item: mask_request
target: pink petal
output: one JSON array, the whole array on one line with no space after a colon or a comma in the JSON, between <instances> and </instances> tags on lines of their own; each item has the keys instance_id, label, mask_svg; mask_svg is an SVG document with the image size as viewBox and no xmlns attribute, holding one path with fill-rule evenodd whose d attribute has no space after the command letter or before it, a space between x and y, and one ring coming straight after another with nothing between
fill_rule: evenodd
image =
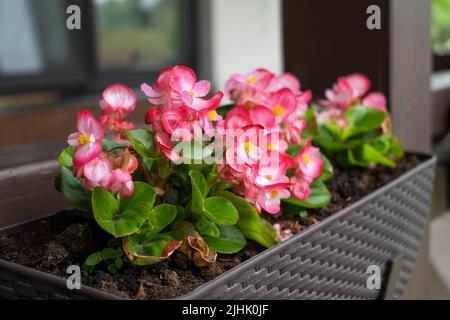
<instances>
[{"instance_id":1,"label":"pink petal","mask_svg":"<svg viewBox=\"0 0 450 320\"><path fill-rule=\"evenodd\" d=\"M102 110L106 110L108 107L108 106L107 102L103 99L99 101L99 105Z\"/></svg>"},{"instance_id":2,"label":"pink petal","mask_svg":"<svg viewBox=\"0 0 450 320\"><path fill-rule=\"evenodd\" d=\"M263 106L257 106L248 111L249 112L250 118L253 124L261 125L262 126L266 129L271 129L275 126L276 122L275 116L271 110Z\"/></svg>"},{"instance_id":3,"label":"pink petal","mask_svg":"<svg viewBox=\"0 0 450 320\"><path fill-rule=\"evenodd\" d=\"M68 140L67 141L70 146L73 146L78 147L80 145L78 139L79 133L77 132L75 133L73 133L68 136Z\"/></svg>"},{"instance_id":4,"label":"pink petal","mask_svg":"<svg viewBox=\"0 0 450 320\"><path fill-rule=\"evenodd\" d=\"M155 105L160 105L166 102L167 97L166 93L161 93L155 90L150 86L145 83L141 85L141 89L148 98L149 102Z\"/></svg>"},{"instance_id":5,"label":"pink petal","mask_svg":"<svg viewBox=\"0 0 450 320\"><path fill-rule=\"evenodd\" d=\"M167 92L171 90L170 85L170 79L172 72L174 69L174 67L169 67L165 69L159 75L155 84L155 89L156 89L161 92Z\"/></svg>"},{"instance_id":6,"label":"pink petal","mask_svg":"<svg viewBox=\"0 0 450 320\"><path fill-rule=\"evenodd\" d=\"M184 90L181 94L181 99L184 104L189 107L192 107L194 103L194 98L189 92L185 91Z\"/></svg>"},{"instance_id":7,"label":"pink petal","mask_svg":"<svg viewBox=\"0 0 450 320\"><path fill-rule=\"evenodd\" d=\"M294 197L301 201L306 200L309 196L310 192L310 188L308 183L304 180L302 179L298 179L291 188L292 193Z\"/></svg>"},{"instance_id":8,"label":"pink petal","mask_svg":"<svg viewBox=\"0 0 450 320\"><path fill-rule=\"evenodd\" d=\"M136 95L132 89L122 84L113 84L106 88L103 93L103 98L112 110L116 110L121 109L126 110L130 112L134 109L137 99Z\"/></svg>"},{"instance_id":9,"label":"pink petal","mask_svg":"<svg viewBox=\"0 0 450 320\"><path fill-rule=\"evenodd\" d=\"M269 86L268 90L271 92L275 92L281 89L285 88L290 89L293 93L297 93L300 92L301 85L297 77L290 73L285 73L281 75L272 79L272 81Z\"/></svg>"},{"instance_id":10,"label":"pink petal","mask_svg":"<svg viewBox=\"0 0 450 320\"><path fill-rule=\"evenodd\" d=\"M370 81L365 75L361 74L353 74L348 76L347 75L346 79L353 92L353 94L357 97L361 97L365 95L370 89L371 84Z\"/></svg>"},{"instance_id":11,"label":"pink petal","mask_svg":"<svg viewBox=\"0 0 450 320\"><path fill-rule=\"evenodd\" d=\"M385 95L383 93L379 92L373 92L366 96L366 97L363 101L363 105L366 106L376 108L384 111L388 110L386 108L387 104Z\"/></svg>"},{"instance_id":12,"label":"pink petal","mask_svg":"<svg viewBox=\"0 0 450 320\"><path fill-rule=\"evenodd\" d=\"M171 72L170 81L170 87L174 90L180 92L186 91L189 92L193 89L196 83L196 76L193 70L187 67L183 66L175 66Z\"/></svg>"},{"instance_id":13,"label":"pink petal","mask_svg":"<svg viewBox=\"0 0 450 320\"><path fill-rule=\"evenodd\" d=\"M193 93L194 92L196 97L203 97L207 95L209 93L210 89L211 86L209 81L203 80L196 83L193 89Z\"/></svg>"},{"instance_id":14,"label":"pink petal","mask_svg":"<svg viewBox=\"0 0 450 320\"><path fill-rule=\"evenodd\" d=\"M174 141L171 140L170 135L165 132L157 132L156 136L155 134L155 139L159 146L165 149L172 149L172 144L173 146Z\"/></svg>"},{"instance_id":15,"label":"pink petal","mask_svg":"<svg viewBox=\"0 0 450 320\"><path fill-rule=\"evenodd\" d=\"M104 135L104 130L102 126L93 115L90 111L86 109L83 109L78 112L77 119L77 129L79 133L86 134L93 134L96 140L100 140L103 139Z\"/></svg>"},{"instance_id":16,"label":"pink petal","mask_svg":"<svg viewBox=\"0 0 450 320\"><path fill-rule=\"evenodd\" d=\"M219 90L212 98L208 100L206 100L202 98L194 98L193 102L191 106L188 106L192 109L196 111L209 111L217 108L219 105L223 97L223 93Z\"/></svg>"},{"instance_id":17,"label":"pink petal","mask_svg":"<svg viewBox=\"0 0 450 320\"><path fill-rule=\"evenodd\" d=\"M117 182L122 183L126 183L132 180L132 178L129 172L126 171L121 169L117 169L112 171L112 178Z\"/></svg>"},{"instance_id":18,"label":"pink petal","mask_svg":"<svg viewBox=\"0 0 450 320\"><path fill-rule=\"evenodd\" d=\"M88 143L84 146L76 150L73 160L76 167L80 167L94 159L102 152L102 145L101 141L97 141L90 147Z\"/></svg>"},{"instance_id":19,"label":"pink petal","mask_svg":"<svg viewBox=\"0 0 450 320\"><path fill-rule=\"evenodd\" d=\"M298 102L301 103L307 104L312 100L313 96L313 94L311 90L309 90L302 93L302 94L297 97ZM306 111L305 109L304 111Z\"/></svg>"},{"instance_id":20,"label":"pink petal","mask_svg":"<svg viewBox=\"0 0 450 320\"><path fill-rule=\"evenodd\" d=\"M131 180L127 182L122 186L121 193L122 196L127 197L131 196L134 192L134 184Z\"/></svg>"}]
</instances>

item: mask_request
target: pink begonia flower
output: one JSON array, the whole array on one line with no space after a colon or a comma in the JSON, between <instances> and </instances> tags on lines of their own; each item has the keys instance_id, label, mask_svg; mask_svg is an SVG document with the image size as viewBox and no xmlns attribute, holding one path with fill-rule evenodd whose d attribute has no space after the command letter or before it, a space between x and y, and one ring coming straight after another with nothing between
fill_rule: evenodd
<instances>
[{"instance_id":1,"label":"pink begonia flower","mask_svg":"<svg viewBox=\"0 0 450 320\"><path fill-rule=\"evenodd\" d=\"M369 94L363 99L363 105L368 107L372 107L386 112L387 110L387 105L386 98L384 94L380 92L373 92Z\"/></svg>"},{"instance_id":2,"label":"pink begonia flower","mask_svg":"<svg viewBox=\"0 0 450 320\"><path fill-rule=\"evenodd\" d=\"M285 140L283 135L281 131L277 130L263 130L261 138L259 142L259 148L263 150L266 154L268 154L274 151L281 152L285 152L288 148L288 144Z\"/></svg>"},{"instance_id":3,"label":"pink begonia flower","mask_svg":"<svg viewBox=\"0 0 450 320\"><path fill-rule=\"evenodd\" d=\"M273 228L274 228L276 232L279 236L282 242L290 238L294 235L292 231L293 230L287 229L281 230L281 225L277 223L275 224L273 224Z\"/></svg>"},{"instance_id":4,"label":"pink begonia flower","mask_svg":"<svg viewBox=\"0 0 450 320\"><path fill-rule=\"evenodd\" d=\"M223 96L223 93L219 91L210 99L205 99L210 90L210 82L205 80L197 82L196 76L193 70L187 67L181 66L174 66L163 71L158 78L153 88L145 83L141 85L141 89L148 98L148 101L154 105L175 108L184 105L195 111L210 111L218 107Z\"/></svg>"},{"instance_id":5,"label":"pink begonia flower","mask_svg":"<svg viewBox=\"0 0 450 320\"><path fill-rule=\"evenodd\" d=\"M267 104L272 111L275 117L277 124L281 124L292 114L296 112L297 108L297 99L294 93L289 89L285 88L270 94Z\"/></svg>"},{"instance_id":6,"label":"pink begonia flower","mask_svg":"<svg viewBox=\"0 0 450 320\"><path fill-rule=\"evenodd\" d=\"M295 176L292 176L290 180L291 186L290 188L291 192L295 198L302 201L307 199L309 197L310 193L310 182L300 177L298 177L294 175Z\"/></svg>"},{"instance_id":7,"label":"pink begonia flower","mask_svg":"<svg viewBox=\"0 0 450 320\"><path fill-rule=\"evenodd\" d=\"M268 108L264 106L256 106L249 109L241 105L238 105L228 112L225 121L225 129L239 129L244 127L248 125L260 125L266 129L271 129L275 127L276 123L276 119L274 113Z\"/></svg>"},{"instance_id":8,"label":"pink begonia flower","mask_svg":"<svg viewBox=\"0 0 450 320\"><path fill-rule=\"evenodd\" d=\"M299 94L301 89L301 85L297 77L290 73L285 73L281 75L279 75L274 77L267 88L268 92L275 92L280 90L286 88L290 90L295 94Z\"/></svg>"},{"instance_id":9,"label":"pink begonia flower","mask_svg":"<svg viewBox=\"0 0 450 320\"><path fill-rule=\"evenodd\" d=\"M269 92L275 92L284 89L288 89L296 96L297 102L297 112L292 113L291 116L296 116L296 113L304 113L307 109L309 103L312 99L312 92L308 90L309 91L301 92L301 86L300 82L297 77L290 73L284 73L284 74L274 77L266 90Z\"/></svg>"},{"instance_id":10,"label":"pink begonia flower","mask_svg":"<svg viewBox=\"0 0 450 320\"><path fill-rule=\"evenodd\" d=\"M349 122L345 119L343 110L333 106L327 106L326 109L321 112L317 112L317 110L315 110L315 114L317 123L319 124L326 123L331 121L335 121L338 126L342 129L347 127Z\"/></svg>"},{"instance_id":11,"label":"pink begonia flower","mask_svg":"<svg viewBox=\"0 0 450 320\"><path fill-rule=\"evenodd\" d=\"M296 119L288 123L286 133L286 139L290 144L294 143L301 146L302 142L301 135L303 131L306 127L306 121L303 119Z\"/></svg>"},{"instance_id":12,"label":"pink begonia flower","mask_svg":"<svg viewBox=\"0 0 450 320\"><path fill-rule=\"evenodd\" d=\"M111 182L112 172L112 168L110 160L105 156L101 156L91 161L84 165L82 170L83 174L83 178L81 179L81 183L84 188L91 190L97 187L109 188Z\"/></svg>"},{"instance_id":13,"label":"pink begonia flower","mask_svg":"<svg viewBox=\"0 0 450 320\"><path fill-rule=\"evenodd\" d=\"M354 98L360 98L367 94L370 90L371 84L370 80L366 76L362 74L356 73L357 74L352 74L346 77L345 78L352 92L353 99Z\"/></svg>"},{"instance_id":14,"label":"pink begonia flower","mask_svg":"<svg viewBox=\"0 0 450 320\"><path fill-rule=\"evenodd\" d=\"M110 187L109 187L111 191L116 192L120 191L121 195L125 197L128 197L132 195L134 191L134 184L130 173L124 170L120 169L116 169L112 171L111 183Z\"/></svg>"},{"instance_id":15,"label":"pink begonia flower","mask_svg":"<svg viewBox=\"0 0 450 320\"><path fill-rule=\"evenodd\" d=\"M158 77L155 83L153 88L145 83L141 85L141 89L148 98L148 101L152 104L158 106L167 105L170 99L171 90L170 83L170 78L172 71L175 67L170 67L163 70Z\"/></svg>"},{"instance_id":16,"label":"pink begonia flower","mask_svg":"<svg viewBox=\"0 0 450 320\"><path fill-rule=\"evenodd\" d=\"M73 159L74 165L75 168L79 168L97 157L102 151L102 140L104 136L104 130L101 125L89 110L85 109L79 111L77 117L77 132L70 134L68 138L68 144L77 148L76 149Z\"/></svg>"},{"instance_id":17,"label":"pink begonia flower","mask_svg":"<svg viewBox=\"0 0 450 320\"><path fill-rule=\"evenodd\" d=\"M116 133L117 140L121 140L118 138L127 139L127 136L126 131L133 130L135 129L135 125L131 122L127 121L122 121L115 117L110 114L104 114L99 118L99 122L103 125L104 128Z\"/></svg>"},{"instance_id":18,"label":"pink begonia flower","mask_svg":"<svg viewBox=\"0 0 450 320\"><path fill-rule=\"evenodd\" d=\"M244 75L240 74L233 74L226 84L225 89L226 94L231 97L231 99L237 103L243 103L246 97L251 97L257 93L261 92L267 88L274 76L274 74L269 71L265 69L257 69Z\"/></svg>"},{"instance_id":19,"label":"pink begonia flower","mask_svg":"<svg viewBox=\"0 0 450 320\"><path fill-rule=\"evenodd\" d=\"M290 197L290 193L286 188L290 185L282 183L282 184L269 185L261 189L260 190L257 196L256 203L256 208L263 209L270 214L279 214L280 210L281 199L286 199Z\"/></svg>"},{"instance_id":20,"label":"pink begonia flower","mask_svg":"<svg viewBox=\"0 0 450 320\"><path fill-rule=\"evenodd\" d=\"M284 167L273 164L269 166L258 167L258 175L255 180L256 184L262 187L264 187L275 184L284 183L289 183L289 178L285 175L286 171Z\"/></svg>"},{"instance_id":21,"label":"pink begonia flower","mask_svg":"<svg viewBox=\"0 0 450 320\"><path fill-rule=\"evenodd\" d=\"M159 151L165 156L172 161L179 161L180 159L180 155L176 152L173 149L176 144L173 140L172 142L170 135L167 133L162 131L158 131L155 136L155 140L158 146Z\"/></svg>"},{"instance_id":22,"label":"pink begonia flower","mask_svg":"<svg viewBox=\"0 0 450 320\"><path fill-rule=\"evenodd\" d=\"M116 168L120 168L130 173L131 174L132 173L138 168L139 164L138 159L132 154L130 152L127 148L123 153L116 156L113 161L114 165Z\"/></svg>"},{"instance_id":23,"label":"pink begonia flower","mask_svg":"<svg viewBox=\"0 0 450 320\"><path fill-rule=\"evenodd\" d=\"M362 98L370 89L371 84L369 79L365 75L361 74L351 74L351 75L343 77L338 78L338 81L334 84L333 89L326 90L325 94L328 100L332 105L342 109L346 109L352 105L356 101Z\"/></svg>"},{"instance_id":24,"label":"pink begonia flower","mask_svg":"<svg viewBox=\"0 0 450 320\"><path fill-rule=\"evenodd\" d=\"M258 125L251 125L245 127L241 130L237 132L237 139L236 144L233 145L237 158L238 164L255 165L261 157L264 151L260 148L259 142L263 132L264 128Z\"/></svg>"},{"instance_id":25,"label":"pink begonia flower","mask_svg":"<svg viewBox=\"0 0 450 320\"><path fill-rule=\"evenodd\" d=\"M122 84L114 84L107 87L103 92L103 98L99 104L101 108L106 114L115 113L119 113L119 119L128 115L134 110L137 100L136 94L134 93L132 89Z\"/></svg>"},{"instance_id":26,"label":"pink begonia flower","mask_svg":"<svg viewBox=\"0 0 450 320\"><path fill-rule=\"evenodd\" d=\"M322 174L323 166L323 160L319 153L319 149L312 146L311 140L309 140L304 147L298 154L294 159L294 161L298 166L299 171L303 174L304 177L312 179L318 178Z\"/></svg>"}]
</instances>

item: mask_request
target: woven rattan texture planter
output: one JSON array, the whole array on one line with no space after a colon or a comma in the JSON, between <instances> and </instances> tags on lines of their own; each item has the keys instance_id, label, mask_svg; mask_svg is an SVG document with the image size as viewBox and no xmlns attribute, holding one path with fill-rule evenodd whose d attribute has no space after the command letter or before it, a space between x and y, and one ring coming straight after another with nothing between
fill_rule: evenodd
<instances>
[{"instance_id":1,"label":"woven rattan texture planter","mask_svg":"<svg viewBox=\"0 0 450 320\"><path fill-rule=\"evenodd\" d=\"M434 177L435 159L430 159L368 196L277 246L260 254L182 297L180 299L376 299L384 297L385 292L390 291L390 297L397 299L401 297L408 282L423 235L430 205ZM80 290L68 290L64 279L1 260L0 261L0 298L72 299L111 298L115 297L85 286ZM367 285L368 274L366 269L372 265L380 266L384 290L369 289Z\"/></svg>"}]
</instances>

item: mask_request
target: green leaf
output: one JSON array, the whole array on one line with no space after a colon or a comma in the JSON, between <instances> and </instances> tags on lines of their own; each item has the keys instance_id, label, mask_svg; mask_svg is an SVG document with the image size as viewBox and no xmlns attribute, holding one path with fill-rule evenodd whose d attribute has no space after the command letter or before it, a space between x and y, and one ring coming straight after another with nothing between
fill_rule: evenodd
<instances>
[{"instance_id":1,"label":"green leaf","mask_svg":"<svg viewBox=\"0 0 450 320\"><path fill-rule=\"evenodd\" d=\"M156 234L160 232L170 224L174 220L177 215L177 207L173 205L167 204L161 204L154 208L151 213L147 222L147 226L141 231L149 234L148 236Z\"/></svg>"},{"instance_id":2,"label":"green leaf","mask_svg":"<svg viewBox=\"0 0 450 320\"><path fill-rule=\"evenodd\" d=\"M235 105L233 104L227 104L229 105L218 106L220 107L216 109L217 113L225 119L226 115Z\"/></svg>"},{"instance_id":3,"label":"green leaf","mask_svg":"<svg viewBox=\"0 0 450 320\"><path fill-rule=\"evenodd\" d=\"M309 215L308 211L304 210L305 211L301 211L299 214L300 217L303 218L307 218Z\"/></svg>"},{"instance_id":4,"label":"green leaf","mask_svg":"<svg viewBox=\"0 0 450 320\"><path fill-rule=\"evenodd\" d=\"M92 195L92 203L95 220L105 231L116 237L121 237L132 234L138 231L142 225L149 217L151 213L156 194L153 188L146 184L141 182L136 182L133 195L129 197L122 197L119 195L117 199L112 193L102 188L95 188Z\"/></svg>"},{"instance_id":5,"label":"green leaf","mask_svg":"<svg viewBox=\"0 0 450 320\"><path fill-rule=\"evenodd\" d=\"M204 215L213 222L218 224L227 225L233 225L237 222L239 217L238 212L232 203L225 198L216 196L208 198L204 200L204 209L202 213Z\"/></svg>"},{"instance_id":6,"label":"green leaf","mask_svg":"<svg viewBox=\"0 0 450 320\"><path fill-rule=\"evenodd\" d=\"M348 150L347 155L347 160L346 158L345 160L343 156L341 162L345 165L357 166L364 167L368 167L369 163L361 158L361 148L359 148L355 150Z\"/></svg>"},{"instance_id":7,"label":"green leaf","mask_svg":"<svg viewBox=\"0 0 450 320\"><path fill-rule=\"evenodd\" d=\"M371 108L363 106L353 106L348 109L345 114L345 117L349 123L349 127L345 128L342 134L342 138L345 140L360 133L371 131L380 128L387 116L387 113L381 110L375 108Z\"/></svg>"},{"instance_id":8,"label":"green leaf","mask_svg":"<svg viewBox=\"0 0 450 320\"><path fill-rule=\"evenodd\" d=\"M66 167L61 167L61 172L59 184L59 188L62 193L71 206L85 212L91 212L91 192L85 189L81 186L79 181L74 177L72 171Z\"/></svg>"},{"instance_id":9,"label":"green leaf","mask_svg":"<svg viewBox=\"0 0 450 320\"><path fill-rule=\"evenodd\" d=\"M187 163L192 163L192 162L201 164L202 160L210 156L214 150L212 148L204 147L202 142L197 140L191 141L183 141L179 143L174 147L174 151L182 155L182 162Z\"/></svg>"},{"instance_id":10,"label":"green leaf","mask_svg":"<svg viewBox=\"0 0 450 320\"><path fill-rule=\"evenodd\" d=\"M324 154L320 153L321 156L323 160L323 171L320 177L319 176L319 180L323 181L327 181L329 179L333 176L333 167L329 159Z\"/></svg>"},{"instance_id":11,"label":"green leaf","mask_svg":"<svg viewBox=\"0 0 450 320\"><path fill-rule=\"evenodd\" d=\"M399 140L395 137L392 137L391 142L391 146L388 152L394 159L399 159L403 157L404 155L404 150L402 145Z\"/></svg>"},{"instance_id":12,"label":"green leaf","mask_svg":"<svg viewBox=\"0 0 450 320\"><path fill-rule=\"evenodd\" d=\"M199 172L192 169L189 173L191 179L192 191L192 202L191 209L194 213L201 214L204 208L204 199L207 193L207 185L205 177Z\"/></svg>"},{"instance_id":13,"label":"green leaf","mask_svg":"<svg viewBox=\"0 0 450 320\"><path fill-rule=\"evenodd\" d=\"M289 146L286 152L288 154L293 157L295 157L303 148L303 146L302 145L292 144L293 145Z\"/></svg>"},{"instance_id":14,"label":"green leaf","mask_svg":"<svg viewBox=\"0 0 450 320\"><path fill-rule=\"evenodd\" d=\"M118 143L114 141L107 139L103 139L102 142L102 150L106 152L108 152L115 148L126 146L126 143ZM117 151L118 152L120 152L119 148Z\"/></svg>"},{"instance_id":15,"label":"green leaf","mask_svg":"<svg viewBox=\"0 0 450 320\"><path fill-rule=\"evenodd\" d=\"M383 165L391 168L395 168L396 166L395 162L386 157L375 149L375 148L368 144L364 144L362 148L362 160L368 163L374 163Z\"/></svg>"},{"instance_id":16,"label":"green leaf","mask_svg":"<svg viewBox=\"0 0 450 320\"><path fill-rule=\"evenodd\" d=\"M312 182L310 186L310 195L306 200L302 201L296 199L292 197L283 201L300 207L312 209L320 208L324 207L328 204L331 199L331 195L329 191L323 182L323 181L317 179Z\"/></svg>"},{"instance_id":17,"label":"green leaf","mask_svg":"<svg viewBox=\"0 0 450 320\"><path fill-rule=\"evenodd\" d=\"M392 140L391 136L388 134L383 134L372 141L368 140L370 141L368 143L380 153L383 154L387 154L391 148Z\"/></svg>"},{"instance_id":18,"label":"green leaf","mask_svg":"<svg viewBox=\"0 0 450 320\"><path fill-rule=\"evenodd\" d=\"M211 221L218 224L228 225L232 225L236 223L238 219L238 214L236 209L231 202L224 198L218 197L212 197L205 199L208 192L207 182L203 174L195 170L192 170L188 173L191 179L192 189L192 198L191 211L197 214L203 215Z\"/></svg>"},{"instance_id":19,"label":"green leaf","mask_svg":"<svg viewBox=\"0 0 450 320\"><path fill-rule=\"evenodd\" d=\"M97 265L101 262L103 261L102 256L100 252L96 252L94 253L89 255L85 261L85 265L89 267L93 267Z\"/></svg>"},{"instance_id":20,"label":"green leaf","mask_svg":"<svg viewBox=\"0 0 450 320\"><path fill-rule=\"evenodd\" d=\"M123 253L121 248L116 249L110 248L104 248L100 253L101 255L103 260L107 260L114 259L122 257Z\"/></svg>"},{"instance_id":21,"label":"green leaf","mask_svg":"<svg viewBox=\"0 0 450 320\"><path fill-rule=\"evenodd\" d=\"M237 227L233 226L225 226L219 225L220 233L220 237L215 237L205 236L204 238L209 247L213 248L215 250L219 253L226 254L231 254L239 252L246 244L246 241L241 231Z\"/></svg>"},{"instance_id":22,"label":"green leaf","mask_svg":"<svg viewBox=\"0 0 450 320\"><path fill-rule=\"evenodd\" d=\"M220 233L220 231L217 225L209 220L205 217L204 216L200 216L196 223L196 228L201 235L215 237L219 237Z\"/></svg>"},{"instance_id":23,"label":"green leaf","mask_svg":"<svg viewBox=\"0 0 450 320\"><path fill-rule=\"evenodd\" d=\"M138 233L124 238L123 247L124 251L131 262L136 265L143 266L158 263L166 259L176 250L182 245L182 240L175 240L172 233L168 233L152 235L143 233Z\"/></svg>"},{"instance_id":24,"label":"green leaf","mask_svg":"<svg viewBox=\"0 0 450 320\"><path fill-rule=\"evenodd\" d=\"M75 151L75 147L71 146L69 146L63 150L58 158L58 161L61 167L65 167L71 169L72 169L73 165L73 158Z\"/></svg>"},{"instance_id":25,"label":"green leaf","mask_svg":"<svg viewBox=\"0 0 450 320\"><path fill-rule=\"evenodd\" d=\"M246 238L253 240L268 248L269 248L275 245L280 241L279 237L271 224L261 218L255 207L248 203L245 199L227 191L221 191L217 194L227 199L237 208L239 215L239 219L236 225L241 231Z\"/></svg>"},{"instance_id":26,"label":"green leaf","mask_svg":"<svg viewBox=\"0 0 450 320\"><path fill-rule=\"evenodd\" d=\"M335 141L339 141L341 137L342 131L342 130L336 121L330 121L328 122L319 124L318 127L320 137L329 140Z\"/></svg>"},{"instance_id":27,"label":"green leaf","mask_svg":"<svg viewBox=\"0 0 450 320\"><path fill-rule=\"evenodd\" d=\"M107 266L107 270L112 274L116 274L117 272L118 271L116 266L114 265L116 264L108 264Z\"/></svg>"},{"instance_id":28,"label":"green leaf","mask_svg":"<svg viewBox=\"0 0 450 320\"><path fill-rule=\"evenodd\" d=\"M154 138L152 134L148 131L140 129L136 129L138 130L133 130L127 131L127 135L129 140L133 146L134 150L141 156L145 159L157 159L158 157L156 150Z\"/></svg>"},{"instance_id":29,"label":"green leaf","mask_svg":"<svg viewBox=\"0 0 450 320\"><path fill-rule=\"evenodd\" d=\"M123 261L122 258L117 258L114 263L116 267L116 268L120 270L121 269L123 265Z\"/></svg>"}]
</instances>

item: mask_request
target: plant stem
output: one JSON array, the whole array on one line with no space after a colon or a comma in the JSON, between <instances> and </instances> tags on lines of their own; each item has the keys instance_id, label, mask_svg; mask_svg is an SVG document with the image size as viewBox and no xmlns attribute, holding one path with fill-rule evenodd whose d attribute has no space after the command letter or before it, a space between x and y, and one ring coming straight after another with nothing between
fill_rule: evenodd
<instances>
[{"instance_id":1,"label":"plant stem","mask_svg":"<svg viewBox=\"0 0 450 320\"><path fill-rule=\"evenodd\" d=\"M152 180L150 176L150 173L149 173L147 168L142 160L144 159L141 158L140 160L141 168L147 181L149 185L152 185Z\"/></svg>"}]
</instances>

